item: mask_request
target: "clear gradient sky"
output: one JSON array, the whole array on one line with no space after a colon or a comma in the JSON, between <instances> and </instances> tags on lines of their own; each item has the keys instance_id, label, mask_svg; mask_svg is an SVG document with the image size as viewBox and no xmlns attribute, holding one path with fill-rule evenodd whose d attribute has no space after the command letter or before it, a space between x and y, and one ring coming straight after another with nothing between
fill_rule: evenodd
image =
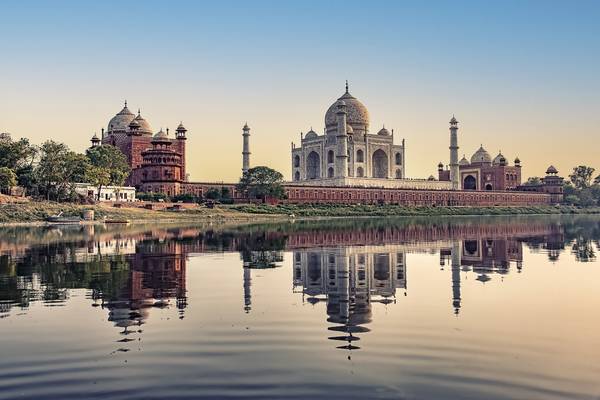
<instances>
[{"instance_id":1,"label":"clear gradient sky","mask_svg":"<svg viewBox=\"0 0 600 400\"><path fill-rule=\"evenodd\" d=\"M494 157L500 149L511 162L518 154L524 166L524 176L540 175L552 163L566 176L574 165L584 163L600 169L600 1L472 1L415 2L315 1L173 2L159 1L7 1L0 3L0 130L40 143L50 138L67 143L73 150L84 151L93 133L102 129L127 99L132 111L139 107L157 132L160 127L174 129L181 119L188 129L188 170L195 181L237 181L241 167L241 128L246 120L251 127L251 164L272 166L290 177L290 142L312 126L322 133L326 108L343 93L344 79L350 80L350 91L370 109L372 133L383 125L395 129L397 143L404 136L407 148L407 177L425 177L435 173L438 161L448 162L448 121L454 113L460 122L459 152L469 157L482 142Z\"/></svg>"}]
</instances>

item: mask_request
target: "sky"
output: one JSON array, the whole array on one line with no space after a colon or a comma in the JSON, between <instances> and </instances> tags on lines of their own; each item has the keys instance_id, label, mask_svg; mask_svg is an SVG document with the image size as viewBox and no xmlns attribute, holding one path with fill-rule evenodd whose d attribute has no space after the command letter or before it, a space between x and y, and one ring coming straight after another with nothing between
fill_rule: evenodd
<instances>
[{"instance_id":1,"label":"sky","mask_svg":"<svg viewBox=\"0 0 600 400\"><path fill-rule=\"evenodd\" d=\"M246 121L251 128L251 165L268 165L291 177L290 142L299 142L300 131L323 131L325 110L344 92L344 80L349 80L351 93L369 107L372 134L383 125L394 130L396 143L406 138L406 177L423 178L436 173L438 162L449 163L449 124L452 114L459 120L459 153L469 158L482 143L493 157L501 150L510 162L517 156L522 160L524 177L542 175L551 163L565 176L575 165L588 164L600 171L600 1L504 1L500 2L430 1L225 1L211 2L189 1L57 1L3 2L0 8L0 131L38 143L51 139L67 143L75 151L85 151L93 134L100 131L121 108L125 99L133 112L139 108L155 130L169 127L172 133L181 120L188 130L187 169L193 181L237 181L241 172L242 127Z\"/></svg>"}]
</instances>

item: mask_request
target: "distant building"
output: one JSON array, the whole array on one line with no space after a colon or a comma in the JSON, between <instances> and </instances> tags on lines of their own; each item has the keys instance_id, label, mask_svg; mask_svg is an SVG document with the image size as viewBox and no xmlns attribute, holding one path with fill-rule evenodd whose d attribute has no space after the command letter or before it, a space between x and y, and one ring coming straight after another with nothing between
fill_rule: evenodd
<instances>
[{"instance_id":1,"label":"distant building","mask_svg":"<svg viewBox=\"0 0 600 400\"><path fill-rule=\"evenodd\" d=\"M521 183L521 164L519 158L515 158L514 165L509 165L507 158L500 152L493 160L488 152L484 149L483 145L473 154L469 161L465 156L458 162L458 145L457 141L458 121L453 117L450 122L451 145L450 148L451 152L450 165L445 169L443 163L438 163L438 179L441 181L452 181L454 187L458 190L500 191L515 190Z\"/></svg>"},{"instance_id":2,"label":"distant building","mask_svg":"<svg viewBox=\"0 0 600 400\"><path fill-rule=\"evenodd\" d=\"M101 186L100 195L98 200L98 187L87 183L75 183L75 192L82 196L92 198L99 201L126 202L131 202L136 201L136 191L135 187L125 186Z\"/></svg>"},{"instance_id":3,"label":"distant building","mask_svg":"<svg viewBox=\"0 0 600 400\"><path fill-rule=\"evenodd\" d=\"M102 131L102 139L94 135L91 140L93 147L102 144L108 144L118 147L125 155L132 170L127 180L127 185L139 187L145 182L144 177L152 182L179 183L183 182L186 177L185 148L187 130L181 122L176 130L174 139L169 137L169 130L164 131L161 129L155 134L150 124L141 114L140 109L136 115L129 110L125 101L125 107L109 121L107 129ZM164 191L169 195L177 195L176 191L171 187Z\"/></svg>"}]
</instances>

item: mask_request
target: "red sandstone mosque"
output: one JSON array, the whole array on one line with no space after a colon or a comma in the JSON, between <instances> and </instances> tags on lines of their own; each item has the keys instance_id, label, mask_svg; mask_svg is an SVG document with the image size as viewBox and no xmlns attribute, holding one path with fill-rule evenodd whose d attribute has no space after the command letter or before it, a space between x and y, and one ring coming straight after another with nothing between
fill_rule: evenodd
<instances>
[{"instance_id":1,"label":"red sandstone mosque","mask_svg":"<svg viewBox=\"0 0 600 400\"><path fill-rule=\"evenodd\" d=\"M394 131L383 127L375 134L369 133L370 122L368 108L350 93L346 82L346 90L328 109L325 115L325 129L321 135L312 129L305 135L301 134L300 145L292 144L292 180L285 184L286 201L298 203L387 203L411 206L535 205L542 204L556 204L562 201L562 179L554 167L550 167L540 185L526 186L521 184L521 162L517 157L511 166L501 152L494 158L481 146L470 159L458 160L458 121L453 116L450 122L450 151L448 168L442 162L438 166L438 178L410 179L405 177L405 139L399 145L394 143ZM102 138L92 137L92 146L111 145L118 147L125 155L132 170L126 183L143 192L163 193L169 196L184 194L203 196L209 190L227 188L235 201L245 201L243 194L237 192L235 183L218 183L190 182L186 170L186 148L187 130L181 122L171 138L168 128L154 133L149 123L138 110L137 116L131 112L126 103L123 109L111 118L106 129L102 129ZM245 173L250 167L250 153L249 149L250 129L246 123L242 129L243 145L241 170Z\"/></svg>"}]
</instances>

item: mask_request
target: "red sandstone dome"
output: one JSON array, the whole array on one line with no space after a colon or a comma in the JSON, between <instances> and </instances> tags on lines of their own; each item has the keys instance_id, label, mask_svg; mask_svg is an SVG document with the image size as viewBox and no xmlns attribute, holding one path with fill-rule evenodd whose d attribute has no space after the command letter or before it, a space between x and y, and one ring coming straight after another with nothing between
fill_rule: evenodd
<instances>
[{"instance_id":1,"label":"red sandstone dome","mask_svg":"<svg viewBox=\"0 0 600 400\"><path fill-rule=\"evenodd\" d=\"M120 132L124 133L129 129L129 125L133 120L136 116L127 108L127 102L125 102L124 108L111 119L108 124L107 129L108 133L116 132Z\"/></svg>"}]
</instances>

